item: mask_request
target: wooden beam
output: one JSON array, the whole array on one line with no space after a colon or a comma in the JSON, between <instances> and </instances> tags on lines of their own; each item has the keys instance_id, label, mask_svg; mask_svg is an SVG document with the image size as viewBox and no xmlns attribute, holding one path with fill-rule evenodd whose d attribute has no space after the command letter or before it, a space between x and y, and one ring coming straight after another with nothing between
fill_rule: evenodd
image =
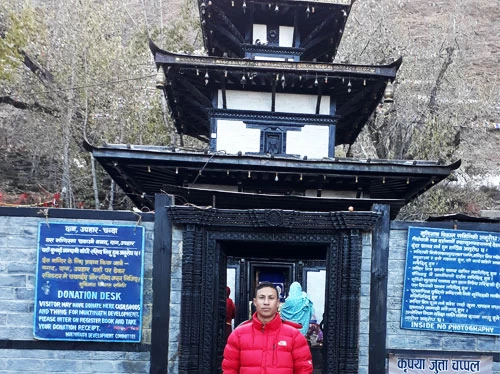
<instances>
[{"instance_id":1,"label":"wooden beam","mask_svg":"<svg viewBox=\"0 0 500 374\"><path fill-rule=\"evenodd\" d=\"M390 223L390 206L386 204L374 204L372 210L378 212L382 212L382 217L377 223L372 233L371 277L370 286L370 304L369 327L369 353L368 374L385 374L386 346L387 322L387 295L388 273L389 251Z\"/></svg>"},{"instance_id":2,"label":"wooden beam","mask_svg":"<svg viewBox=\"0 0 500 374\"><path fill-rule=\"evenodd\" d=\"M227 109L227 104L226 87L226 79L224 78L221 79L222 97L222 107L223 109Z\"/></svg>"},{"instance_id":3,"label":"wooden beam","mask_svg":"<svg viewBox=\"0 0 500 374\"><path fill-rule=\"evenodd\" d=\"M154 239L153 244L153 269L152 280L153 300L151 328L151 352L150 373L168 373L170 307L171 271L172 241L172 225L167 214L167 207L173 204L173 198L165 194L155 194L155 201Z\"/></svg>"},{"instance_id":4,"label":"wooden beam","mask_svg":"<svg viewBox=\"0 0 500 374\"><path fill-rule=\"evenodd\" d=\"M276 80L274 79L273 78L271 82L272 88L272 97L271 108L271 112L275 112L276 94Z\"/></svg>"},{"instance_id":5,"label":"wooden beam","mask_svg":"<svg viewBox=\"0 0 500 374\"><path fill-rule=\"evenodd\" d=\"M307 51L310 51L314 46L322 42L327 39L331 38L335 35L333 31L327 33L321 34L316 37L315 38L310 40L306 46L301 46L302 49L303 47L306 51L304 54L307 54ZM328 52L324 50L318 50L317 55L323 55Z\"/></svg>"},{"instance_id":6,"label":"wooden beam","mask_svg":"<svg viewBox=\"0 0 500 374\"><path fill-rule=\"evenodd\" d=\"M225 14L222 9L215 5L212 5L211 9L228 28L231 34L235 36L239 43L244 43L245 41L244 37L241 34L231 21ZM208 24L211 26L216 24L215 19Z\"/></svg>"},{"instance_id":7,"label":"wooden beam","mask_svg":"<svg viewBox=\"0 0 500 374\"><path fill-rule=\"evenodd\" d=\"M325 26L326 26L330 23L332 19L336 18L336 14L332 13L322 22L306 37L301 42L299 47L302 48L310 48L309 44L315 39L317 35L321 35ZM324 37L320 38L324 40ZM327 33L328 35L332 33ZM336 30L335 27L334 30Z\"/></svg>"},{"instance_id":8,"label":"wooden beam","mask_svg":"<svg viewBox=\"0 0 500 374\"><path fill-rule=\"evenodd\" d=\"M317 100L316 105L316 109L315 114L319 114L320 110L322 94L322 89L323 85L324 84L320 83L318 89Z\"/></svg>"},{"instance_id":9,"label":"wooden beam","mask_svg":"<svg viewBox=\"0 0 500 374\"><path fill-rule=\"evenodd\" d=\"M222 27L221 27L217 24L211 24L210 26L213 31L218 33L224 36L228 39L236 46L240 48L242 43L239 39L228 30Z\"/></svg>"},{"instance_id":10,"label":"wooden beam","mask_svg":"<svg viewBox=\"0 0 500 374\"><path fill-rule=\"evenodd\" d=\"M212 108L212 103L210 99L205 95L194 85L186 78L179 74L175 74L175 77L173 77L176 83L184 87L189 93L189 95L184 95L183 100L189 99L191 95L195 98L202 107L208 108Z\"/></svg>"}]
</instances>

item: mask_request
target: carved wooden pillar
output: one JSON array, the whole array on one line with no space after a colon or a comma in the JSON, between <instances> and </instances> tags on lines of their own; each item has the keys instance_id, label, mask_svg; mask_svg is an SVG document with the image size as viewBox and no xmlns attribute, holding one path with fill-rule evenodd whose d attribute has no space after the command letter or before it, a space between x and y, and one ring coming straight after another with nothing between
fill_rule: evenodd
<instances>
[{"instance_id":1,"label":"carved wooden pillar","mask_svg":"<svg viewBox=\"0 0 500 374\"><path fill-rule=\"evenodd\" d=\"M199 229L194 225L187 225L184 232L183 239L182 289L181 296L181 327L179 352L180 356L179 365L179 369L180 373L185 373L196 372L199 364L200 333L202 325L201 294L200 283L201 285L201 254L199 240Z\"/></svg>"},{"instance_id":2,"label":"carved wooden pillar","mask_svg":"<svg viewBox=\"0 0 500 374\"><path fill-rule=\"evenodd\" d=\"M339 369L340 352L341 348L340 343L340 335L343 327L339 317L341 313L340 290L342 282L342 274L338 266L339 260L341 259L340 252L341 246L337 233L334 237L335 240L331 242L328 248L327 255L326 283L325 316L325 330L323 334L324 339L323 354L323 364L324 372L329 373L337 373Z\"/></svg>"},{"instance_id":3,"label":"carved wooden pillar","mask_svg":"<svg viewBox=\"0 0 500 374\"><path fill-rule=\"evenodd\" d=\"M342 266L345 284L342 291L342 299L345 300L345 313L346 317L345 322L345 334L343 344L345 352L341 360L343 364L342 373L358 373L359 357L359 323L361 276L361 265L362 253L361 238L358 230L351 230L349 234L344 236L343 252L345 253L347 258L343 260Z\"/></svg>"}]
</instances>

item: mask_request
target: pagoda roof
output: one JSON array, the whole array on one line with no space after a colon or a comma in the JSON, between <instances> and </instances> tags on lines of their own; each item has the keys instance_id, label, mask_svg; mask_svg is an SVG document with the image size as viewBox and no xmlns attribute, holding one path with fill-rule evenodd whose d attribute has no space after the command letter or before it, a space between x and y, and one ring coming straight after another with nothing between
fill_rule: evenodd
<instances>
[{"instance_id":1,"label":"pagoda roof","mask_svg":"<svg viewBox=\"0 0 500 374\"><path fill-rule=\"evenodd\" d=\"M461 161L446 165L431 161L408 161L343 158L303 159L287 156L280 157L248 155L230 155L158 146L146 146L113 144L97 147L85 143L86 147L137 207L143 210L153 210L155 194L166 193L176 195L176 205L189 204L222 208L247 209L288 209L308 211L342 211L352 207L357 211L371 210L373 203L389 204L391 208L391 219L395 218L401 208L408 202L449 176L451 172L460 166Z\"/></svg>"},{"instance_id":2,"label":"pagoda roof","mask_svg":"<svg viewBox=\"0 0 500 374\"><path fill-rule=\"evenodd\" d=\"M300 35L300 42L295 42L293 49L300 54L301 60L310 61L333 61L337 51L351 8L352 0L317 0L309 1L287 0L276 2L253 0L198 0L204 45L209 55L221 57L225 55L235 58L243 58L247 49L252 47L254 41L250 40L252 24L278 25L296 27L296 33ZM271 46L262 46L263 50L274 50Z\"/></svg>"},{"instance_id":3,"label":"pagoda roof","mask_svg":"<svg viewBox=\"0 0 500 374\"><path fill-rule=\"evenodd\" d=\"M401 58L388 65L363 65L311 62L300 62L240 59L180 54L173 53L160 49L150 40L150 47L159 70L157 85L164 90L177 129L180 134L192 136L208 143L210 135L209 113L219 109L221 115L229 116L236 113L230 110L225 111L214 107L212 97L217 90L243 90L260 92L301 94L332 97L336 104L336 134L335 145L352 144L356 139L368 119L382 99L387 82L394 80L402 61ZM267 115L282 117L291 114L267 112ZM318 116L316 118L327 117L333 120L332 116Z\"/></svg>"}]
</instances>

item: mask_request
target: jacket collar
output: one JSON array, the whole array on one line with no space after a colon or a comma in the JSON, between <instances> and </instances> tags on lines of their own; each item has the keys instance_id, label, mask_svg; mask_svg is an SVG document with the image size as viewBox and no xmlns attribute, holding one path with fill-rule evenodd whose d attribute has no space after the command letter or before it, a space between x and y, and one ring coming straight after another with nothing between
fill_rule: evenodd
<instances>
[{"instance_id":1,"label":"jacket collar","mask_svg":"<svg viewBox=\"0 0 500 374\"><path fill-rule=\"evenodd\" d=\"M277 312L273 320L264 325L258 318L256 313L254 313L252 317L252 323L254 328L260 331L268 331L275 330L279 329L282 323L281 317L280 316Z\"/></svg>"}]
</instances>

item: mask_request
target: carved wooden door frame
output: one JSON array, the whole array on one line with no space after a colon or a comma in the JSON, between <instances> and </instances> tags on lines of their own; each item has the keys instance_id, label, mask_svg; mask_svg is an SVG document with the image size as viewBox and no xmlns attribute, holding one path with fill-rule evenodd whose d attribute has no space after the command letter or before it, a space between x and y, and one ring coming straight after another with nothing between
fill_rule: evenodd
<instances>
[{"instance_id":1,"label":"carved wooden door frame","mask_svg":"<svg viewBox=\"0 0 500 374\"><path fill-rule=\"evenodd\" d=\"M359 307L361 280L362 231L371 230L381 215L377 212L307 212L276 210L236 210L200 209L191 207L171 206L166 209L171 223L183 226L182 290L181 295L181 324L179 344L179 373L219 373L224 343L224 307L219 301L225 294L226 278L218 275L226 272L226 256L220 249L220 243L226 241L265 241L279 243L319 244L327 246L326 267L326 284L325 317L328 328L325 334L323 372L328 373L358 374L359 348Z\"/></svg>"}]
</instances>

